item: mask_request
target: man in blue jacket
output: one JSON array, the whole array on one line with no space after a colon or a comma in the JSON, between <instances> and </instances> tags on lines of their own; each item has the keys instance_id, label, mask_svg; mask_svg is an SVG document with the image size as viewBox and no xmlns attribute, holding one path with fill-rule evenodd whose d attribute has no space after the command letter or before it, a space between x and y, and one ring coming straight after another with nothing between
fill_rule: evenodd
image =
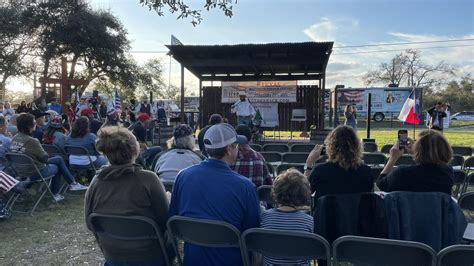
<instances>
[{"instance_id":1,"label":"man in blue jacket","mask_svg":"<svg viewBox=\"0 0 474 266\"><path fill-rule=\"evenodd\" d=\"M223 221L231 224L242 232L247 229L259 226L259 205L255 185L247 178L231 170L229 166L236 161L238 150L238 144L243 144L247 142L246 138L237 134L231 125L223 123L210 127L205 134L204 139L205 148L210 157L201 163L190 167L180 172L176 179L173 189L169 212L170 217L174 215ZM184 265L243 265L240 251L236 248L214 248L202 247L186 243L184 251Z\"/></svg>"}]
</instances>

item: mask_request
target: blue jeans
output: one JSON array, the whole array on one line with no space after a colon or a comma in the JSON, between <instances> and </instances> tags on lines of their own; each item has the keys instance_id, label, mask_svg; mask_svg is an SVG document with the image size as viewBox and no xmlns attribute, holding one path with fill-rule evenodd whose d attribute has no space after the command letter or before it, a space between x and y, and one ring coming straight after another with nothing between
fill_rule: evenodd
<instances>
[{"instance_id":1,"label":"blue jeans","mask_svg":"<svg viewBox=\"0 0 474 266\"><path fill-rule=\"evenodd\" d=\"M40 170L43 177L53 176L51 182L51 190L53 194L58 194L60 189L60 180L62 176L68 184L74 183L75 179L69 171L65 163L63 158L59 156L55 156L47 160L49 161L44 168ZM36 175L31 177L32 181L40 179L40 175Z\"/></svg>"},{"instance_id":2,"label":"blue jeans","mask_svg":"<svg viewBox=\"0 0 474 266\"><path fill-rule=\"evenodd\" d=\"M96 155L97 159L94 161L93 162L94 167L97 169L101 168L102 166L107 164L108 161L107 160L104 156L100 155ZM72 166L76 169L83 169L85 170L91 168L90 164L84 165L77 165L73 164L75 165L70 165Z\"/></svg>"},{"instance_id":3,"label":"blue jeans","mask_svg":"<svg viewBox=\"0 0 474 266\"><path fill-rule=\"evenodd\" d=\"M237 119L238 125L244 124L245 125L249 125L251 121L251 116L238 116Z\"/></svg>"}]
</instances>

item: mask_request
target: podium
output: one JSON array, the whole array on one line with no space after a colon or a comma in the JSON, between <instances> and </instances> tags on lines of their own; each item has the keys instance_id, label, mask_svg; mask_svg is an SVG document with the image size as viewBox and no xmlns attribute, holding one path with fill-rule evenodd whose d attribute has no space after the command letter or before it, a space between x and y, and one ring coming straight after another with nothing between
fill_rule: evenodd
<instances>
[{"instance_id":1,"label":"podium","mask_svg":"<svg viewBox=\"0 0 474 266\"><path fill-rule=\"evenodd\" d=\"M307 118L306 109L292 109L292 115L290 121L290 139L292 139L293 123L294 122L304 122L304 130L302 131L306 131L307 125Z\"/></svg>"}]
</instances>

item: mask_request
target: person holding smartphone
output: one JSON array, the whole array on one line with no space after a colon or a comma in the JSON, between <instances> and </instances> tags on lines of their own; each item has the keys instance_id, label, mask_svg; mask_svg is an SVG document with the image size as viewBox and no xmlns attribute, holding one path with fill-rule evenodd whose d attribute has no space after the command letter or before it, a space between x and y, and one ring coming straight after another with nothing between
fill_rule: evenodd
<instances>
[{"instance_id":1,"label":"person holding smartphone","mask_svg":"<svg viewBox=\"0 0 474 266\"><path fill-rule=\"evenodd\" d=\"M406 146L403 145L403 137L394 145L390 151L390 157L382 172L376 181L376 184L380 190L387 192L396 191L427 192L442 192L451 195L454 174L453 169L449 164L453 154L452 149L445 137L435 130L427 130L421 132L417 141L412 144L408 141ZM416 165L399 166L395 168L395 162L406 152L412 153Z\"/></svg>"}]
</instances>

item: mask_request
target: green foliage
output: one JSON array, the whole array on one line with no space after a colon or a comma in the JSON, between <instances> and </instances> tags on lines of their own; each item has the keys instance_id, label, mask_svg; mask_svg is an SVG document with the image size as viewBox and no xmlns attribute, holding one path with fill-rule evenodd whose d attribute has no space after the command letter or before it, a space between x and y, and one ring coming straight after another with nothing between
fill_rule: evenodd
<instances>
[{"instance_id":1,"label":"green foliage","mask_svg":"<svg viewBox=\"0 0 474 266\"><path fill-rule=\"evenodd\" d=\"M434 105L435 103L440 102L448 104L451 108L451 113L463 111L470 111L474 110L474 79L468 75L462 78L460 82L454 80L448 83L445 89L439 91L431 94L424 97L424 103L425 109L430 107Z\"/></svg>"},{"instance_id":2,"label":"green foliage","mask_svg":"<svg viewBox=\"0 0 474 266\"><path fill-rule=\"evenodd\" d=\"M155 10L159 16L164 16L163 8L168 8L169 13L173 13L177 12L179 14L177 19L182 19L191 18L191 22L193 26L199 25L202 20L201 14L201 10L191 8L191 7L184 3L184 1L166 0L138 0L142 6L147 6L151 10ZM232 5L234 0L206 0L203 7L208 11L215 8L219 9L223 12L225 16L229 17L233 17ZM237 3L237 0L234 1Z\"/></svg>"}]
</instances>

